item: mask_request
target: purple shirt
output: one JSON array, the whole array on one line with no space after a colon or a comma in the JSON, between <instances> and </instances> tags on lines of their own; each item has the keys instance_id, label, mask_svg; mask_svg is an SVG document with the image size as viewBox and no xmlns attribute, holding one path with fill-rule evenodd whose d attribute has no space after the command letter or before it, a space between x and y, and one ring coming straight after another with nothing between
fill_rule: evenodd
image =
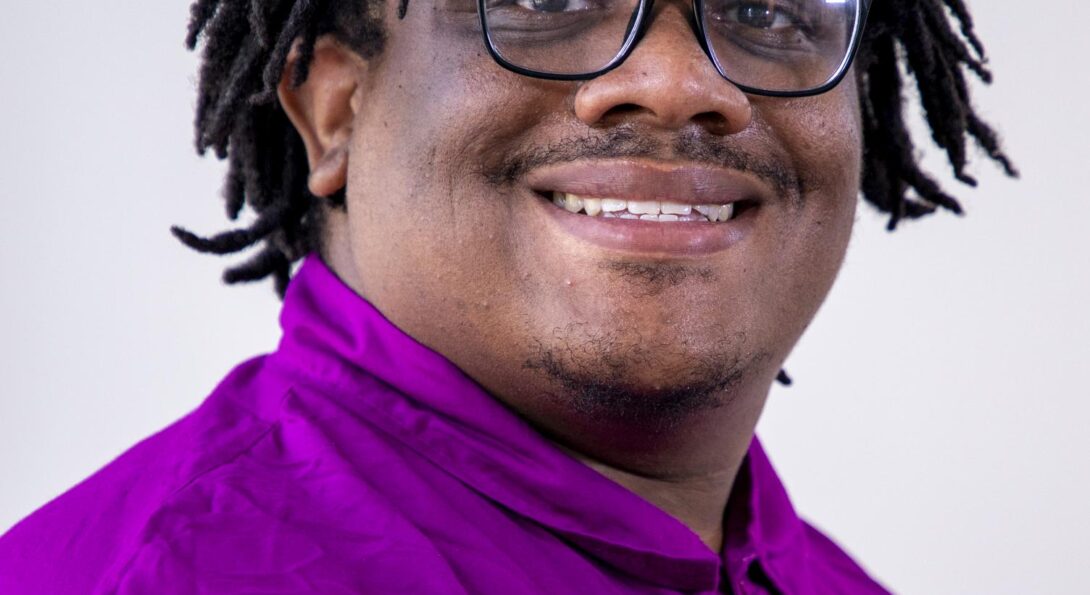
<instances>
[{"instance_id":1,"label":"purple shirt","mask_svg":"<svg viewBox=\"0 0 1090 595\"><path fill-rule=\"evenodd\" d=\"M726 512L724 553L716 555L679 521L564 453L488 394L447 360L404 334L344 284L315 256L310 256L292 282L282 312L283 340L275 353L240 364L196 411L127 452L96 474L18 524L0 539L0 594L61 593L427 593L444 594L595 593L885 593L832 542L798 518L760 445L754 441L740 472Z\"/></svg>"}]
</instances>

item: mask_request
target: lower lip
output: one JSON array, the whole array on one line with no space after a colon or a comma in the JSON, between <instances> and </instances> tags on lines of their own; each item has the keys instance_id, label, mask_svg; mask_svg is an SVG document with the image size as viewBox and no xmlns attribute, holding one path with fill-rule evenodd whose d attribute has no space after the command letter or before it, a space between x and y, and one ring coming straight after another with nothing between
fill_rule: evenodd
<instances>
[{"instance_id":1,"label":"lower lip","mask_svg":"<svg viewBox=\"0 0 1090 595\"><path fill-rule=\"evenodd\" d=\"M747 236L752 224L752 218L745 212L736 218L723 222L660 222L592 216L569 212L538 196L539 206L567 233L593 244L614 250L652 255L673 256L702 256L725 250L740 242Z\"/></svg>"}]
</instances>

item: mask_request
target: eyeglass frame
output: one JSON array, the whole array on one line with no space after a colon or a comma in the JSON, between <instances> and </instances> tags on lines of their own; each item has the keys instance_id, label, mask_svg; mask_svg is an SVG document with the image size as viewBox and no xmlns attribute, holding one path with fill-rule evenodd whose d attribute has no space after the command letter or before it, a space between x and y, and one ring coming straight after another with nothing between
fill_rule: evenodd
<instances>
[{"instance_id":1,"label":"eyeglass frame","mask_svg":"<svg viewBox=\"0 0 1090 595\"><path fill-rule=\"evenodd\" d=\"M844 58L832 76L819 87L796 91L773 91L738 83L726 74L714 52L709 46L707 30L704 23L704 0L692 0L692 7L698 44L721 77L747 94L789 98L816 96L832 90L843 80L851 66L860 47L872 0L856 0L856 18L850 42ZM478 0L478 13L486 48L491 56L501 67L521 75L546 80L569 81L589 80L601 76L618 67L626 60L646 33L650 23L646 16L651 13L655 0L639 0L631 30L619 51L603 68L588 73L572 74L552 73L525 68L510 62L501 55L492 38L485 15L487 0Z\"/></svg>"}]
</instances>

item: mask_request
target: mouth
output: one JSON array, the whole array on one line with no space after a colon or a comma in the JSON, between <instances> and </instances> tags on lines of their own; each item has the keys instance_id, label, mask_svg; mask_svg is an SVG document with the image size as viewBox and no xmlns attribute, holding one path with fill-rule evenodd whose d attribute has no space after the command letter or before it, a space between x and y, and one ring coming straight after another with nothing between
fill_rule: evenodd
<instances>
[{"instance_id":1,"label":"mouth","mask_svg":"<svg viewBox=\"0 0 1090 595\"><path fill-rule=\"evenodd\" d=\"M527 176L529 188L540 198L537 202L562 232L611 250L670 258L705 255L726 249L741 242L753 230L756 212L774 197L768 186L741 173L717 168L629 160L617 161L594 160L546 167Z\"/></svg>"},{"instance_id":2,"label":"mouth","mask_svg":"<svg viewBox=\"0 0 1090 595\"><path fill-rule=\"evenodd\" d=\"M689 204L669 201L647 200L626 200L620 199L587 197L565 192L553 191L551 199L554 205L571 213L606 219L638 220L662 223L716 223L730 221L735 215L737 203L715 204Z\"/></svg>"}]
</instances>

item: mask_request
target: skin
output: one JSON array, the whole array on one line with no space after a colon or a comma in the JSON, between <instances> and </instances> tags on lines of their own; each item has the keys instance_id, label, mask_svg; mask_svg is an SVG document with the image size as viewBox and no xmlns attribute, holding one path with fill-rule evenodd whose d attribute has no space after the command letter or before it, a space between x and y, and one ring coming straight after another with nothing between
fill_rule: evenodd
<instances>
[{"instance_id":1,"label":"skin","mask_svg":"<svg viewBox=\"0 0 1090 595\"><path fill-rule=\"evenodd\" d=\"M339 276L405 332L442 354L566 451L685 523L713 550L721 549L723 509L775 376L830 289L848 245L859 190L861 139L857 90L851 73L835 90L816 97L789 100L746 95L716 73L687 22L688 2L658 2L650 29L623 66L590 81L560 82L532 79L503 70L485 52L471 6L452 0L413 4L404 20L393 18L394 6L386 6L388 40L382 53L368 61L330 38L320 39L308 81L298 88L281 83L280 101L306 143L311 167L310 190L321 197L347 186L347 210L328 213L322 255ZM752 234L726 250L697 256L642 254L606 249L550 226L524 176L501 180L511 157L586 139L611 139L620 134L654 148L637 159L653 165L715 162L708 155L731 153L781 173L788 182L752 212ZM624 145L605 143L605 157L629 155Z\"/></svg>"}]
</instances>

